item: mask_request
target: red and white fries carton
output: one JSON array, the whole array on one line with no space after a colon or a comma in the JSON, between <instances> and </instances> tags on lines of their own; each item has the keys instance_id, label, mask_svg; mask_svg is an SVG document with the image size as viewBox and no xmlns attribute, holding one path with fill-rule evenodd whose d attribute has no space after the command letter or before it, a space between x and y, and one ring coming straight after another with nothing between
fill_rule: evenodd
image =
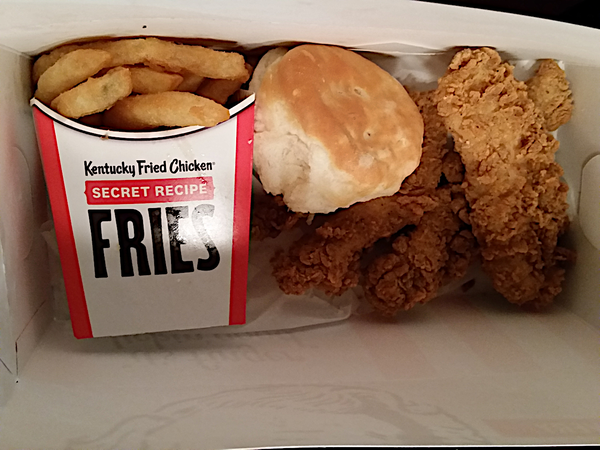
<instances>
[{"instance_id":1,"label":"red and white fries carton","mask_svg":"<svg viewBox=\"0 0 600 450\"><path fill-rule=\"evenodd\" d=\"M89 127L63 117L35 99L31 102L52 210L74 333L77 338L84 338L240 324L245 323L245 314L252 171L252 152L254 95L231 108L229 120L211 128L191 127L155 132L115 132Z\"/></svg>"}]
</instances>

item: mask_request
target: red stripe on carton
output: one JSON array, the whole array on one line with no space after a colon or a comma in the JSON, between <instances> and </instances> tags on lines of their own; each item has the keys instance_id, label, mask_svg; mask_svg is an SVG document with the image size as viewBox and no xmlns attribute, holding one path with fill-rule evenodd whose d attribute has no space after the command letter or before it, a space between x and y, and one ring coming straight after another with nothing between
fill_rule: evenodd
<instances>
[{"instance_id":1,"label":"red stripe on carton","mask_svg":"<svg viewBox=\"0 0 600 450\"><path fill-rule=\"evenodd\" d=\"M52 187L49 191L49 196L53 211L53 217L66 291L69 299L69 307L74 335L78 338L92 338L93 334L86 301L75 242L65 187L53 120L41 112L37 107L33 111L47 184Z\"/></svg>"},{"instance_id":2,"label":"red stripe on carton","mask_svg":"<svg viewBox=\"0 0 600 450\"><path fill-rule=\"evenodd\" d=\"M251 207L252 185L252 160L254 125L254 106L246 109L237 115L237 131L235 189L233 230L232 264L229 325L245 324L246 308L246 300L248 269L250 216L246 213Z\"/></svg>"}]
</instances>

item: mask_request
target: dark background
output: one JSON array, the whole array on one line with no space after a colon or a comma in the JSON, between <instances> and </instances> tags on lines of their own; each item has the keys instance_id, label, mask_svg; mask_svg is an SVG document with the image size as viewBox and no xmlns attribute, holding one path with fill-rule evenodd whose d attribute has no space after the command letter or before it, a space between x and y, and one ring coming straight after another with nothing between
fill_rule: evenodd
<instances>
[{"instance_id":1,"label":"dark background","mask_svg":"<svg viewBox=\"0 0 600 450\"><path fill-rule=\"evenodd\" d=\"M455 1L433 0L420 0L432 3L439 3L451 5L473 7L484 9L506 12L543 18L576 24L596 28L600 28L600 14L598 11L599 0L484 0L463 0ZM592 7L595 2L596 8Z\"/></svg>"}]
</instances>

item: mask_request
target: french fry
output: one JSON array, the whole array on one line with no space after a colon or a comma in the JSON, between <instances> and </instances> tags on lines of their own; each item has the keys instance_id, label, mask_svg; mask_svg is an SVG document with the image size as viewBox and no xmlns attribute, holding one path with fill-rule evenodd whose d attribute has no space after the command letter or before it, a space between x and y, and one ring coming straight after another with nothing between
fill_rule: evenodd
<instances>
[{"instance_id":1,"label":"french fry","mask_svg":"<svg viewBox=\"0 0 600 450\"><path fill-rule=\"evenodd\" d=\"M111 107L119 100L129 95L132 90L132 79L128 68L119 67L109 71L107 74L99 78L90 78L85 82L63 93L51 102L51 107L66 117L74 118L78 118L103 111Z\"/></svg>"},{"instance_id":2,"label":"french fry","mask_svg":"<svg viewBox=\"0 0 600 450\"><path fill-rule=\"evenodd\" d=\"M57 96L84 81L109 65L111 58L110 53L101 50L89 49L78 49L64 55L58 60L41 75L39 79L35 97L46 104L50 104Z\"/></svg>"},{"instance_id":3,"label":"french fry","mask_svg":"<svg viewBox=\"0 0 600 450\"><path fill-rule=\"evenodd\" d=\"M145 130L160 127L180 127L196 125L203 126L213 126L228 119L230 114L227 109L211 100L186 92L171 91L155 94L148 94L128 97L119 101L110 109L104 113L104 125L110 129L131 130Z\"/></svg>"},{"instance_id":4,"label":"french fry","mask_svg":"<svg viewBox=\"0 0 600 450\"><path fill-rule=\"evenodd\" d=\"M239 90L243 83L237 80L233 80L207 79L195 93L201 96L208 98L220 104L224 105L232 94Z\"/></svg>"},{"instance_id":5,"label":"french fry","mask_svg":"<svg viewBox=\"0 0 600 450\"><path fill-rule=\"evenodd\" d=\"M233 80L244 77L247 73L244 63L244 57L237 53L216 51L200 46L179 44L154 38L141 38L137 39L122 39L114 41L98 41L76 45L60 47L46 55L40 57L34 66L34 80L56 61L63 55L78 48L88 48L105 50L112 55L112 66L132 65L141 64L159 66L170 72L178 73L186 70L202 77Z\"/></svg>"},{"instance_id":6,"label":"french fry","mask_svg":"<svg viewBox=\"0 0 600 450\"><path fill-rule=\"evenodd\" d=\"M62 46L38 58L33 67L33 80L38 83L36 96L64 116L76 119L84 117L81 122L96 126L107 126L113 129L130 130L145 130L160 127L174 127L194 125L213 126L229 118L229 111L222 106L248 79L253 67L246 64L241 54L211 50L202 46L180 44L155 38L128 38L115 40L102 40Z\"/></svg>"},{"instance_id":7,"label":"french fry","mask_svg":"<svg viewBox=\"0 0 600 450\"><path fill-rule=\"evenodd\" d=\"M85 116L83 116L79 119L79 123L80 122L91 127L95 127L99 128L103 126L103 113L101 112L99 113L93 114Z\"/></svg>"},{"instance_id":8,"label":"french fry","mask_svg":"<svg viewBox=\"0 0 600 450\"><path fill-rule=\"evenodd\" d=\"M58 61L61 57L75 50L84 48L74 44L72 45L67 45L56 48L49 53L40 56L35 62L32 69L32 78L35 85L39 80L42 74Z\"/></svg>"},{"instance_id":9,"label":"french fry","mask_svg":"<svg viewBox=\"0 0 600 450\"><path fill-rule=\"evenodd\" d=\"M149 94L175 90L185 78L178 74L157 71L147 67L133 67L129 68L132 80L133 86L132 92L140 94Z\"/></svg>"},{"instance_id":10,"label":"french fry","mask_svg":"<svg viewBox=\"0 0 600 450\"><path fill-rule=\"evenodd\" d=\"M224 105L232 94L238 91L243 84L247 81L252 71L252 66L246 64L248 75L243 78L236 80L208 79L204 81L196 92L199 95L210 99L220 104Z\"/></svg>"},{"instance_id":11,"label":"french fry","mask_svg":"<svg viewBox=\"0 0 600 450\"><path fill-rule=\"evenodd\" d=\"M205 77L200 76L188 71L183 71L182 73L183 79L182 83L177 87L176 91L189 92L195 92L200 86L205 79Z\"/></svg>"}]
</instances>

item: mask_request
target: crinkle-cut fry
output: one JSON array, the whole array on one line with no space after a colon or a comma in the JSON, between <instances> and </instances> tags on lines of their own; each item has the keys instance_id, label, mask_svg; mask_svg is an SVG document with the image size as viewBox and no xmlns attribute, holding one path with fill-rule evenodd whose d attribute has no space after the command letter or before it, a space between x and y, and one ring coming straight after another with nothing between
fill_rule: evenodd
<instances>
[{"instance_id":1,"label":"crinkle-cut fry","mask_svg":"<svg viewBox=\"0 0 600 450\"><path fill-rule=\"evenodd\" d=\"M245 64L248 71L248 75L237 80L209 79L205 80L196 91L197 94L215 101L216 103L225 104L231 95L238 91L244 83L248 81L249 76L253 69L251 65Z\"/></svg>"},{"instance_id":2,"label":"crinkle-cut fry","mask_svg":"<svg viewBox=\"0 0 600 450\"><path fill-rule=\"evenodd\" d=\"M160 93L132 96L122 100L104 114L104 125L110 129L131 130L145 130L160 127L212 126L229 119L229 111L222 106L210 100L191 93L174 91Z\"/></svg>"},{"instance_id":3,"label":"crinkle-cut fry","mask_svg":"<svg viewBox=\"0 0 600 450\"><path fill-rule=\"evenodd\" d=\"M152 69L148 67L131 67L129 69L131 74L133 86L132 92L140 94L149 94L175 90L180 85L183 80L182 76L178 74L158 71Z\"/></svg>"},{"instance_id":4,"label":"crinkle-cut fry","mask_svg":"<svg viewBox=\"0 0 600 450\"><path fill-rule=\"evenodd\" d=\"M181 72L186 70L202 77L224 79L237 79L247 75L244 58L241 54L230 52L217 51L200 46L180 44L155 38L139 38L137 39L121 39L113 41L97 41L71 46L60 47L46 56L41 56L37 63L38 67L34 67L34 77L47 64L55 58L54 52L64 53L79 48L88 48L101 49L110 53L113 57L112 66L144 64L151 66L158 66L169 72Z\"/></svg>"},{"instance_id":5,"label":"crinkle-cut fry","mask_svg":"<svg viewBox=\"0 0 600 450\"><path fill-rule=\"evenodd\" d=\"M111 70L103 76L98 78L92 78L57 97L50 106L64 116L76 119L88 115L97 113L108 109L121 99L128 96L132 90L132 85L131 76L127 68L119 67Z\"/></svg>"},{"instance_id":6,"label":"crinkle-cut fry","mask_svg":"<svg viewBox=\"0 0 600 450\"><path fill-rule=\"evenodd\" d=\"M100 50L90 49L79 49L64 55L54 64L49 69L45 71L39 79L35 97L44 103L49 104L57 97L64 92L83 82L100 71L102 69L110 65L111 56L110 53Z\"/></svg>"}]
</instances>

